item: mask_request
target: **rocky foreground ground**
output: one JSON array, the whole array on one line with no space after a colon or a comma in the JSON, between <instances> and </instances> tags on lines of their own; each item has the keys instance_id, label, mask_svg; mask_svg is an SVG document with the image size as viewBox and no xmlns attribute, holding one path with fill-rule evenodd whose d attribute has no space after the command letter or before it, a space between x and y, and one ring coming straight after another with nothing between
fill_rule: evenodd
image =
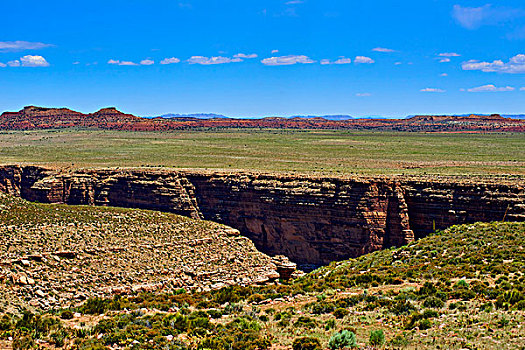
<instances>
[{"instance_id":1,"label":"rocky foreground ground","mask_svg":"<svg viewBox=\"0 0 525 350\"><path fill-rule=\"evenodd\" d=\"M5 312L18 312L21 308L46 309L74 305L90 297L124 294L143 291L159 291L168 292L183 288L190 290L209 290L231 285L247 285L267 282L279 277L273 259L257 251L251 241L229 227L211 222L191 219L172 214L132 209L98 208L83 206L47 205L29 202L0 193L0 311Z\"/></svg>"}]
</instances>

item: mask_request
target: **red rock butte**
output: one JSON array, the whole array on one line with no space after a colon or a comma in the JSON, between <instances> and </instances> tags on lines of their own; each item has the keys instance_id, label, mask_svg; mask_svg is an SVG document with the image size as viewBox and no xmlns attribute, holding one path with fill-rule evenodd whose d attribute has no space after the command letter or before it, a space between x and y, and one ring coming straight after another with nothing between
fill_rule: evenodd
<instances>
[{"instance_id":1,"label":"red rock butte","mask_svg":"<svg viewBox=\"0 0 525 350\"><path fill-rule=\"evenodd\" d=\"M0 117L0 130L28 130L74 128L87 128L113 130L138 131L163 131L199 128L269 128L292 129L337 129L360 130L407 131L438 132L525 132L525 120L505 118L497 114L486 116L478 115L460 116L445 116L419 115L405 119L361 119L331 120L320 117L310 118L296 117L292 118L272 117L257 119L243 119L223 118L201 119L190 117L172 118L144 118L120 112L115 107L104 108L94 113L86 114L64 108L48 108L29 106L17 112L4 112Z\"/></svg>"}]
</instances>

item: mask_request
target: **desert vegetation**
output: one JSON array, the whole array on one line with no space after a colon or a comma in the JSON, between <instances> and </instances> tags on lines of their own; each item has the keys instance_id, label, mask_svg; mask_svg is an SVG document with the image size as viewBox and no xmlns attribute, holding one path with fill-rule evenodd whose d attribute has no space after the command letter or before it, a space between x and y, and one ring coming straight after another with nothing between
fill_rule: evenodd
<instances>
[{"instance_id":1,"label":"desert vegetation","mask_svg":"<svg viewBox=\"0 0 525 350\"><path fill-rule=\"evenodd\" d=\"M141 292L105 297L93 297L83 302L35 313L21 310L3 315L0 324L2 342L17 349L28 349L36 346L85 349L125 348L142 349L156 348L185 349L341 349L345 348L426 349L519 349L525 347L525 274L525 223L494 222L455 226L400 248L381 251L346 261L333 263L295 280L241 287L236 285L208 291L179 289L171 292Z\"/></svg>"}]
</instances>

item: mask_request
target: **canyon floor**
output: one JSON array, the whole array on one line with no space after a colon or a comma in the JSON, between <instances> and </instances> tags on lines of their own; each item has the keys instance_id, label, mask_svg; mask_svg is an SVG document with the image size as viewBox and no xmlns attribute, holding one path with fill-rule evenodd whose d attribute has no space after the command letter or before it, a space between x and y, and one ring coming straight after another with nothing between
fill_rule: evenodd
<instances>
[{"instance_id":1,"label":"canyon floor","mask_svg":"<svg viewBox=\"0 0 525 350\"><path fill-rule=\"evenodd\" d=\"M74 167L102 167L115 166L126 167L147 166L198 169L244 170L255 171L313 173L334 175L359 174L525 174L525 138L522 133L466 133L376 132L333 130L247 129L204 129L164 132L134 132L102 130L61 129L57 130L0 131L0 163L7 164L17 163Z\"/></svg>"}]
</instances>

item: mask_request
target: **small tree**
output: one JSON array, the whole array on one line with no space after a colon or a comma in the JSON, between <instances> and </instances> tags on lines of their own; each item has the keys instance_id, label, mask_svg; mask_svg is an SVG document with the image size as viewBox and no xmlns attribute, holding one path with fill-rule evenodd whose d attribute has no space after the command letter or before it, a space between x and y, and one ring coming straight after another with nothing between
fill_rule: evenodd
<instances>
[{"instance_id":1,"label":"small tree","mask_svg":"<svg viewBox=\"0 0 525 350\"><path fill-rule=\"evenodd\" d=\"M341 349L345 347L355 347L357 346L356 335L352 332L347 330L343 330L343 331L333 334L330 339L328 345L329 348L333 350Z\"/></svg>"},{"instance_id":2,"label":"small tree","mask_svg":"<svg viewBox=\"0 0 525 350\"><path fill-rule=\"evenodd\" d=\"M371 331L369 340L371 345L375 346L384 344L385 340L385 336L383 330L374 330L372 331Z\"/></svg>"}]
</instances>

